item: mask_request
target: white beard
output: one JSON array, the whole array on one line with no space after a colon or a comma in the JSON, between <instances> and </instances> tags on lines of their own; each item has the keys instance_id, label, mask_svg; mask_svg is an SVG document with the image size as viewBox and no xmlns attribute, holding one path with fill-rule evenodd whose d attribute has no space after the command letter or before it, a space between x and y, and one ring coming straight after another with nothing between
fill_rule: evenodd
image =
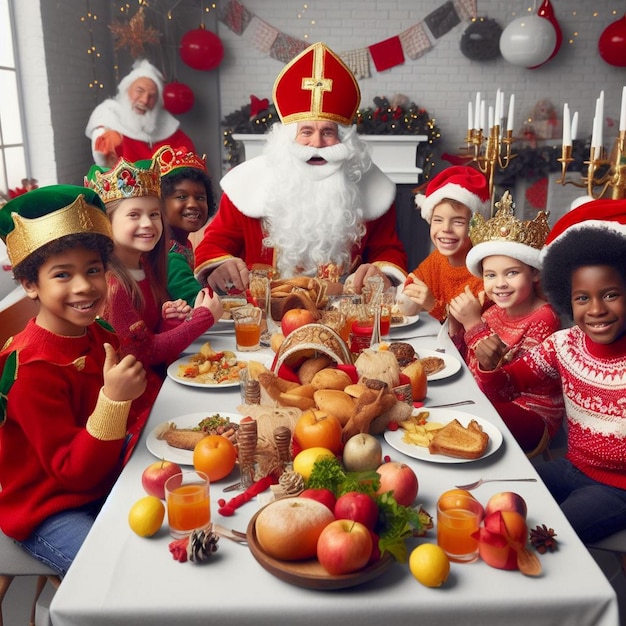
<instances>
[{"instance_id":1,"label":"white beard","mask_svg":"<svg viewBox=\"0 0 626 626\"><path fill-rule=\"evenodd\" d=\"M116 98L120 105L119 110L119 114L123 127L133 131L135 137L140 137L145 136L152 137L157 127L159 111L157 105L151 110L146 110L143 116L135 112L126 90L122 93L119 93Z\"/></svg>"},{"instance_id":2,"label":"white beard","mask_svg":"<svg viewBox=\"0 0 626 626\"><path fill-rule=\"evenodd\" d=\"M295 143L291 127L277 124L270 133L265 152L273 167L269 187L266 220L267 236L263 244L277 249L277 264L280 274L287 277L297 274L316 275L319 266L331 263L338 265L341 275L350 271L352 248L359 243L365 232L361 195L356 183L369 164L362 162L350 140L320 150ZM306 163L314 155L323 157L328 163L322 165L310 165Z\"/></svg>"}]
</instances>

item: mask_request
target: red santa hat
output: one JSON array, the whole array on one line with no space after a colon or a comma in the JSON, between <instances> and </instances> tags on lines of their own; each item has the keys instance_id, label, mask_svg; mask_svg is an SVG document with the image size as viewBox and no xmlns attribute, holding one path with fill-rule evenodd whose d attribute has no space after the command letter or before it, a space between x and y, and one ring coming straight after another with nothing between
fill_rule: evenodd
<instances>
[{"instance_id":1,"label":"red santa hat","mask_svg":"<svg viewBox=\"0 0 626 626\"><path fill-rule=\"evenodd\" d=\"M601 199L587 202L569 211L554 224L547 238L541 254L542 262L554 243L562 240L569 234L575 232L583 232L591 229L602 230L615 233L624 237L626 247L626 200Z\"/></svg>"},{"instance_id":2,"label":"red santa hat","mask_svg":"<svg viewBox=\"0 0 626 626\"><path fill-rule=\"evenodd\" d=\"M416 206L421 209L422 218L430 224L433 211L438 204L447 199L454 200L463 204L473 213L488 213L490 208L490 196L487 181L482 173L468 166L453 166L447 168L438 174L428 183L425 194L416 194L415 199Z\"/></svg>"},{"instance_id":3,"label":"red santa hat","mask_svg":"<svg viewBox=\"0 0 626 626\"><path fill-rule=\"evenodd\" d=\"M156 84L158 91L158 101L160 106L163 106L163 92L165 79L162 73L146 59L139 59L134 62L130 73L125 76L120 82L118 88L118 93L125 93L135 80L142 78L147 78L151 80Z\"/></svg>"},{"instance_id":4,"label":"red santa hat","mask_svg":"<svg viewBox=\"0 0 626 626\"><path fill-rule=\"evenodd\" d=\"M344 126L351 126L361 98L359 86L353 74L339 56L322 43L318 42L306 49L285 66L275 81L273 92L273 101L283 124L302 121L317 121L328 120Z\"/></svg>"}]
</instances>

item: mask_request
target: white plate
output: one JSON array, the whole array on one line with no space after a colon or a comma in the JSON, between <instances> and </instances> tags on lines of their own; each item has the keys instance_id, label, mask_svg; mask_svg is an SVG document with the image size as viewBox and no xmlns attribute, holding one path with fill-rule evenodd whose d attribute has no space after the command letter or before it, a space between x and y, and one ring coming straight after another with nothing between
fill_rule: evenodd
<instances>
[{"instance_id":1,"label":"white plate","mask_svg":"<svg viewBox=\"0 0 626 626\"><path fill-rule=\"evenodd\" d=\"M465 428L473 418L489 436L489 441L485 454L479 459L483 459L491 455L499 449L503 441L502 435L498 428L488 421L471 414L451 409L430 409L424 407L415 411L430 411L429 421L446 424L456 418ZM402 442L404 431L399 427L396 431L386 430L384 434L385 439L390 446L408 456L417 459L430 462L447 464L458 463L467 463L478 459L466 459L451 457L439 454L431 454L427 448Z\"/></svg>"},{"instance_id":2,"label":"white plate","mask_svg":"<svg viewBox=\"0 0 626 626\"><path fill-rule=\"evenodd\" d=\"M176 448L169 445L163 440L157 439L156 433L164 424L160 424L151 431L147 437L146 442L146 446L151 453L158 458L177 463L180 465L193 465L193 451ZM173 423L179 428L192 428L198 425L201 420L209 416L217 413L223 417L227 418L234 423L239 423L242 415L231 413L218 411L214 412L207 411L194 413L173 418L164 423Z\"/></svg>"},{"instance_id":3,"label":"white plate","mask_svg":"<svg viewBox=\"0 0 626 626\"><path fill-rule=\"evenodd\" d=\"M447 378L457 373L461 368L461 361L455 357L448 354L426 349L416 348L416 352L419 358L432 357L438 357L444 360L445 368L427 377L427 381L435 381Z\"/></svg>"},{"instance_id":4,"label":"white plate","mask_svg":"<svg viewBox=\"0 0 626 626\"><path fill-rule=\"evenodd\" d=\"M404 316L405 320L399 323L393 323L390 325L390 329L393 330L406 327L416 323L419 319L419 313L418 315L408 316Z\"/></svg>"},{"instance_id":5,"label":"white plate","mask_svg":"<svg viewBox=\"0 0 626 626\"><path fill-rule=\"evenodd\" d=\"M180 384L193 387L215 389L235 387L239 386L239 381L237 380L230 382L216 384L196 382L195 380L178 377L178 369L180 365L185 365L189 364L191 356L196 353L190 353L180 358L176 361L168 366L167 371L168 377ZM240 353L235 353L238 360L243 361L248 357L242 357Z\"/></svg>"}]
</instances>

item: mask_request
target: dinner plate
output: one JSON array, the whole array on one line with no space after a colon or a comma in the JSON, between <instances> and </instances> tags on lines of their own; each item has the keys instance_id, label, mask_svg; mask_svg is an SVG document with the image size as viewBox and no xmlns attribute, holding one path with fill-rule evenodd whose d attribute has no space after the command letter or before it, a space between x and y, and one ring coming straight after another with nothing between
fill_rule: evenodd
<instances>
[{"instance_id":1,"label":"dinner plate","mask_svg":"<svg viewBox=\"0 0 626 626\"><path fill-rule=\"evenodd\" d=\"M165 440L158 439L156 433L162 428L164 424L174 424L179 428L192 428L197 426L201 420L209 416L217 413L221 416L227 418L234 423L239 423L241 415L234 413L204 411L175 417L155 427L148 435L146 441L146 446L151 453L158 458L177 463L180 465L193 465L193 451L173 447L167 444Z\"/></svg>"},{"instance_id":2,"label":"dinner plate","mask_svg":"<svg viewBox=\"0 0 626 626\"><path fill-rule=\"evenodd\" d=\"M255 558L263 568L281 580L294 585L311 589L326 590L347 588L362 584L379 576L391 566L393 559L389 553L385 555L378 561L356 572L342 575L331 575L323 567L316 558L304 561L284 561L273 558L265 553L258 542L255 524L261 508L250 520L247 530L248 547Z\"/></svg>"},{"instance_id":3,"label":"dinner plate","mask_svg":"<svg viewBox=\"0 0 626 626\"><path fill-rule=\"evenodd\" d=\"M180 358L176 361L168 366L167 371L168 377L180 384L193 387L217 389L235 387L240 385L239 380L222 383L206 383L198 382L192 379L178 377L178 369L180 365L188 365L190 361L191 356L197 353L189 353ZM241 353L235 353L239 361L244 361L249 357L242 357Z\"/></svg>"},{"instance_id":4,"label":"dinner plate","mask_svg":"<svg viewBox=\"0 0 626 626\"><path fill-rule=\"evenodd\" d=\"M461 368L461 363L459 359L448 354L432 350L417 348L416 351L419 357L419 358L432 357L438 357L444 360L445 366L443 369L431 375L427 376L427 380L430 382L447 378L457 373Z\"/></svg>"},{"instance_id":5,"label":"dinner plate","mask_svg":"<svg viewBox=\"0 0 626 626\"><path fill-rule=\"evenodd\" d=\"M384 434L385 440L396 450L410 457L425 461L444 464L459 463L465 463L486 458L496 452L502 444L503 438L498 428L488 421L468 413L452 409L431 409L424 407L420 410L429 412L429 421L446 424L456 418L465 428L473 418L489 436L489 442L485 453L478 459L467 459L452 457L440 454L431 454L427 448L406 443L402 439L405 431L400 428L394 431L387 430Z\"/></svg>"},{"instance_id":6,"label":"dinner plate","mask_svg":"<svg viewBox=\"0 0 626 626\"><path fill-rule=\"evenodd\" d=\"M419 314L411 316L403 316L405 320L401 322L391 323L390 329L393 330L406 327L415 324L419 319Z\"/></svg>"}]
</instances>

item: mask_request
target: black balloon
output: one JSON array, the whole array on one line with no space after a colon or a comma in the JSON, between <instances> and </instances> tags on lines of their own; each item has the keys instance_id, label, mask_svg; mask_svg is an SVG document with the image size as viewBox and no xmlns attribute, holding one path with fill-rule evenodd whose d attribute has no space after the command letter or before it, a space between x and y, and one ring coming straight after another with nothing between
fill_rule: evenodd
<instances>
[{"instance_id":1,"label":"black balloon","mask_svg":"<svg viewBox=\"0 0 626 626\"><path fill-rule=\"evenodd\" d=\"M472 20L472 22L464 32L461 38L460 47L462 54L471 60L481 61L494 59L500 56L500 47L499 42L502 30L499 24L493 19L479 17Z\"/></svg>"}]
</instances>

